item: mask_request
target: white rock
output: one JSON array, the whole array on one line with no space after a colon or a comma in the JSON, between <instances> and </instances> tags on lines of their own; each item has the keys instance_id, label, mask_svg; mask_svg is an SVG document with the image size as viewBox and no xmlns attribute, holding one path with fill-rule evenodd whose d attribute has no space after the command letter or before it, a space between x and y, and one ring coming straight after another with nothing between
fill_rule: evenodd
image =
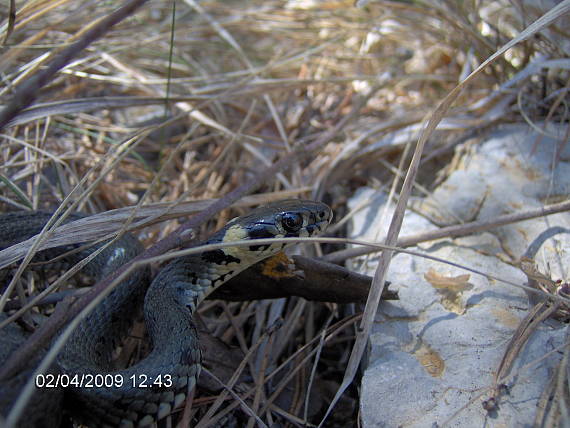
<instances>
[{"instance_id":1,"label":"white rock","mask_svg":"<svg viewBox=\"0 0 570 428\"><path fill-rule=\"evenodd\" d=\"M543 355L564 343L565 326L551 320L537 331L520 354L513 370L518 375L508 382L509 394L502 396L498 412L491 417L482 407L482 401L488 398L494 381L494 375L513 332L530 307L527 295L523 290L448 265L406 254L398 254L392 261L388 277L401 297L399 301L382 303L370 339L371 347L361 391L361 416L364 427L430 427L447 423L451 426L533 426L537 402L561 356L559 351L542 360ZM535 153L531 152L538 136L524 126L509 126L498 131L461 162L463 169L454 172L430 197L418 204L439 224L450 224L455 217L465 221L482 220L541 206L549 201L567 199L570 192L570 143L565 149L556 168L551 167L555 148L559 141L543 137ZM568 280L570 237L570 214L566 212L548 217L517 223L472 236L423 244L419 250L448 261L468 266L520 284L526 284L525 274L512 264L526 253L535 259L540 271L556 279ZM361 189L349 204L352 209L367 200L372 204L354 217L352 238L375 240L383 239L393 208L385 209L385 198L371 189ZM410 211L406 213L401 236L438 228L424 217ZM373 274L378 259L372 257L363 265L367 274ZM537 244L535 250L527 252L533 241ZM441 283L447 278L456 278L449 283Z\"/></svg>"}]
</instances>

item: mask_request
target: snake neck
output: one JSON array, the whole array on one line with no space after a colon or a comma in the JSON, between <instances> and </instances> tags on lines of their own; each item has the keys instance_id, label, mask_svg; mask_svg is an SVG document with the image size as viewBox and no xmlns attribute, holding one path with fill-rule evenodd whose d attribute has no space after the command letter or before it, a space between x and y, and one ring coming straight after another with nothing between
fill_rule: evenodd
<instances>
[{"instance_id":1,"label":"snake neck","mask_svg":"<svg viewBox=\"0 0 570 428\"><path fill-rule=\"evenodd\" d=\"M168 339L174 330L177 334L182 327L189 325L194 330L193 314L200 302L215 289L249 266L236 260L222 257L214 250L213 252L183 257L173 261L160 271L150 286L145 298L145 313L148 331L153 344L153 348L166 346L173 341ZM179 339L184 340L181 333Z\"/></svg>"}]
</instances>

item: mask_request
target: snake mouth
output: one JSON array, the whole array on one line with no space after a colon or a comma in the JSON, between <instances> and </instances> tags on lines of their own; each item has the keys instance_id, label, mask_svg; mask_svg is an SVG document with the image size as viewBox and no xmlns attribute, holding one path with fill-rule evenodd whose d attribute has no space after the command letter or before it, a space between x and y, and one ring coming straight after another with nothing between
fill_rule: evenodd
<instances>
[{"instance_id":1,"label":"snake mouth","mask_svg":"<svg viewBox=\"0 0 570 428\"><path fill-rule=\"evenodd\" d=\"M318 222L313 225L310 225L306 227L307 232L309 237L317 236L325 231L330 223L330 220L326 219L328 220L324 221Z\"/></svg>"}]
</instances>

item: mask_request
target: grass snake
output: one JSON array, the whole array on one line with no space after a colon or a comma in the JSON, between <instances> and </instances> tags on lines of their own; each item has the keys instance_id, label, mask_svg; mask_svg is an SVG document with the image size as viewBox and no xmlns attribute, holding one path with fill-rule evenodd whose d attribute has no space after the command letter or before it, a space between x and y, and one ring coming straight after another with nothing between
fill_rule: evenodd
<instances>
[{"instance_id":1,"label":"grass snake","mask_svg":"<svg viewBox=\"0 0 570 428\"><path fill-rule=\"evenodd\" d=\"M168 415L185 401L188 392L195 386L200 370L201 355L193 315L197 306L208 294L248 267L281 251L287 244L257 245L253 244L248 246L226 247L181 257L173 260L160 270L150 285L145 278L147 271L141 268L124 280L80 323L57 358L56 371L76 380L91 376L119 376L123 384L119 387L118 382L109 387L78 387L76 383L65 388L65 408L79 421L90 426L119 426L124 427L147 426ZM284 200L253 209L249 214L231 220L208 240L206 244L269 238L314 236L325 230L332 218L332 211L324 203L302 200ZM141 304L152 345L152 351L135 365L119 370L113 367L113 352L127 334ZM19 212L0 215L0 250L39 233L52 214L45 212ZM106 276L142 251L142 246L131 234L125 234L109 246L82 270L97 279ZM28 423L44 426L55 423L44 412L53 412L57 405L45 404L44 408L32 411ZM4 331L0 331L0 346L6 355L17 346L17 338L10 344L8 338L14 338L14 325L9 325ZM69 263L74 263L96 250L102 243L73 255ZM43 251L39 256L50 258L69 250L69 247ZM42 398L35 397L36 405L50 395L43 390ZM142 375L146 380L147 388L141 387ZM0 352L0 363L7 357Z\"/></svg>"}]
</instances>

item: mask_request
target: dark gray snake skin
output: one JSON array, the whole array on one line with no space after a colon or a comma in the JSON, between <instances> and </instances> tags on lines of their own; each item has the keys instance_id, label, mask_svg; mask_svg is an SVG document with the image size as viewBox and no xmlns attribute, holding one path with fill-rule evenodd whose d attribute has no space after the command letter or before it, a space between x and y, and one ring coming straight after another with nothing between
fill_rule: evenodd
<instances>
[{"instance_id":1,"label":"dark gray snake skin","mask_svg":"<svg viewBox=\"0 0 570 428\"><path fill-rule=\"evenodd\" d=\"M147 289L144 284L146 272L141 270L124 281L95 308L74 333L58 357L56 369L71 377L85 375L114 375L123 379L123 386L86 388L72 386L65 388L66 406L77 420L89 426L119 426L124 427L147 426L163 418L182 405L188 392L195 386L200 370L201 355L195 326L192 318L195 308L209 293L248 267L282 250L286 244L277 243L270 245L255 245L224 248L178 258L163 267ZM332 218L332 211L323 203L301 200L283 200L255 209L247 215L234 219L209 239L207 244L253 239L314 236L325 230ZM148 356L133 366L115 371L112 366L112 352L126 335L133 318L144 300L145 321L152 343L152 350ZM49 217L48 213L23 212L0 215L0 249L37 234ZM130 235L125 235L93 260L84 270L99 279L116 269L141 251L139 242ZM143 388L138 385L142 380L141 375L151 387ZM6 341L7 333L0 331L0 344ZM74 257L80 260L86 256L86 252L81 252Z\"/></svg>"}]
</instances>

